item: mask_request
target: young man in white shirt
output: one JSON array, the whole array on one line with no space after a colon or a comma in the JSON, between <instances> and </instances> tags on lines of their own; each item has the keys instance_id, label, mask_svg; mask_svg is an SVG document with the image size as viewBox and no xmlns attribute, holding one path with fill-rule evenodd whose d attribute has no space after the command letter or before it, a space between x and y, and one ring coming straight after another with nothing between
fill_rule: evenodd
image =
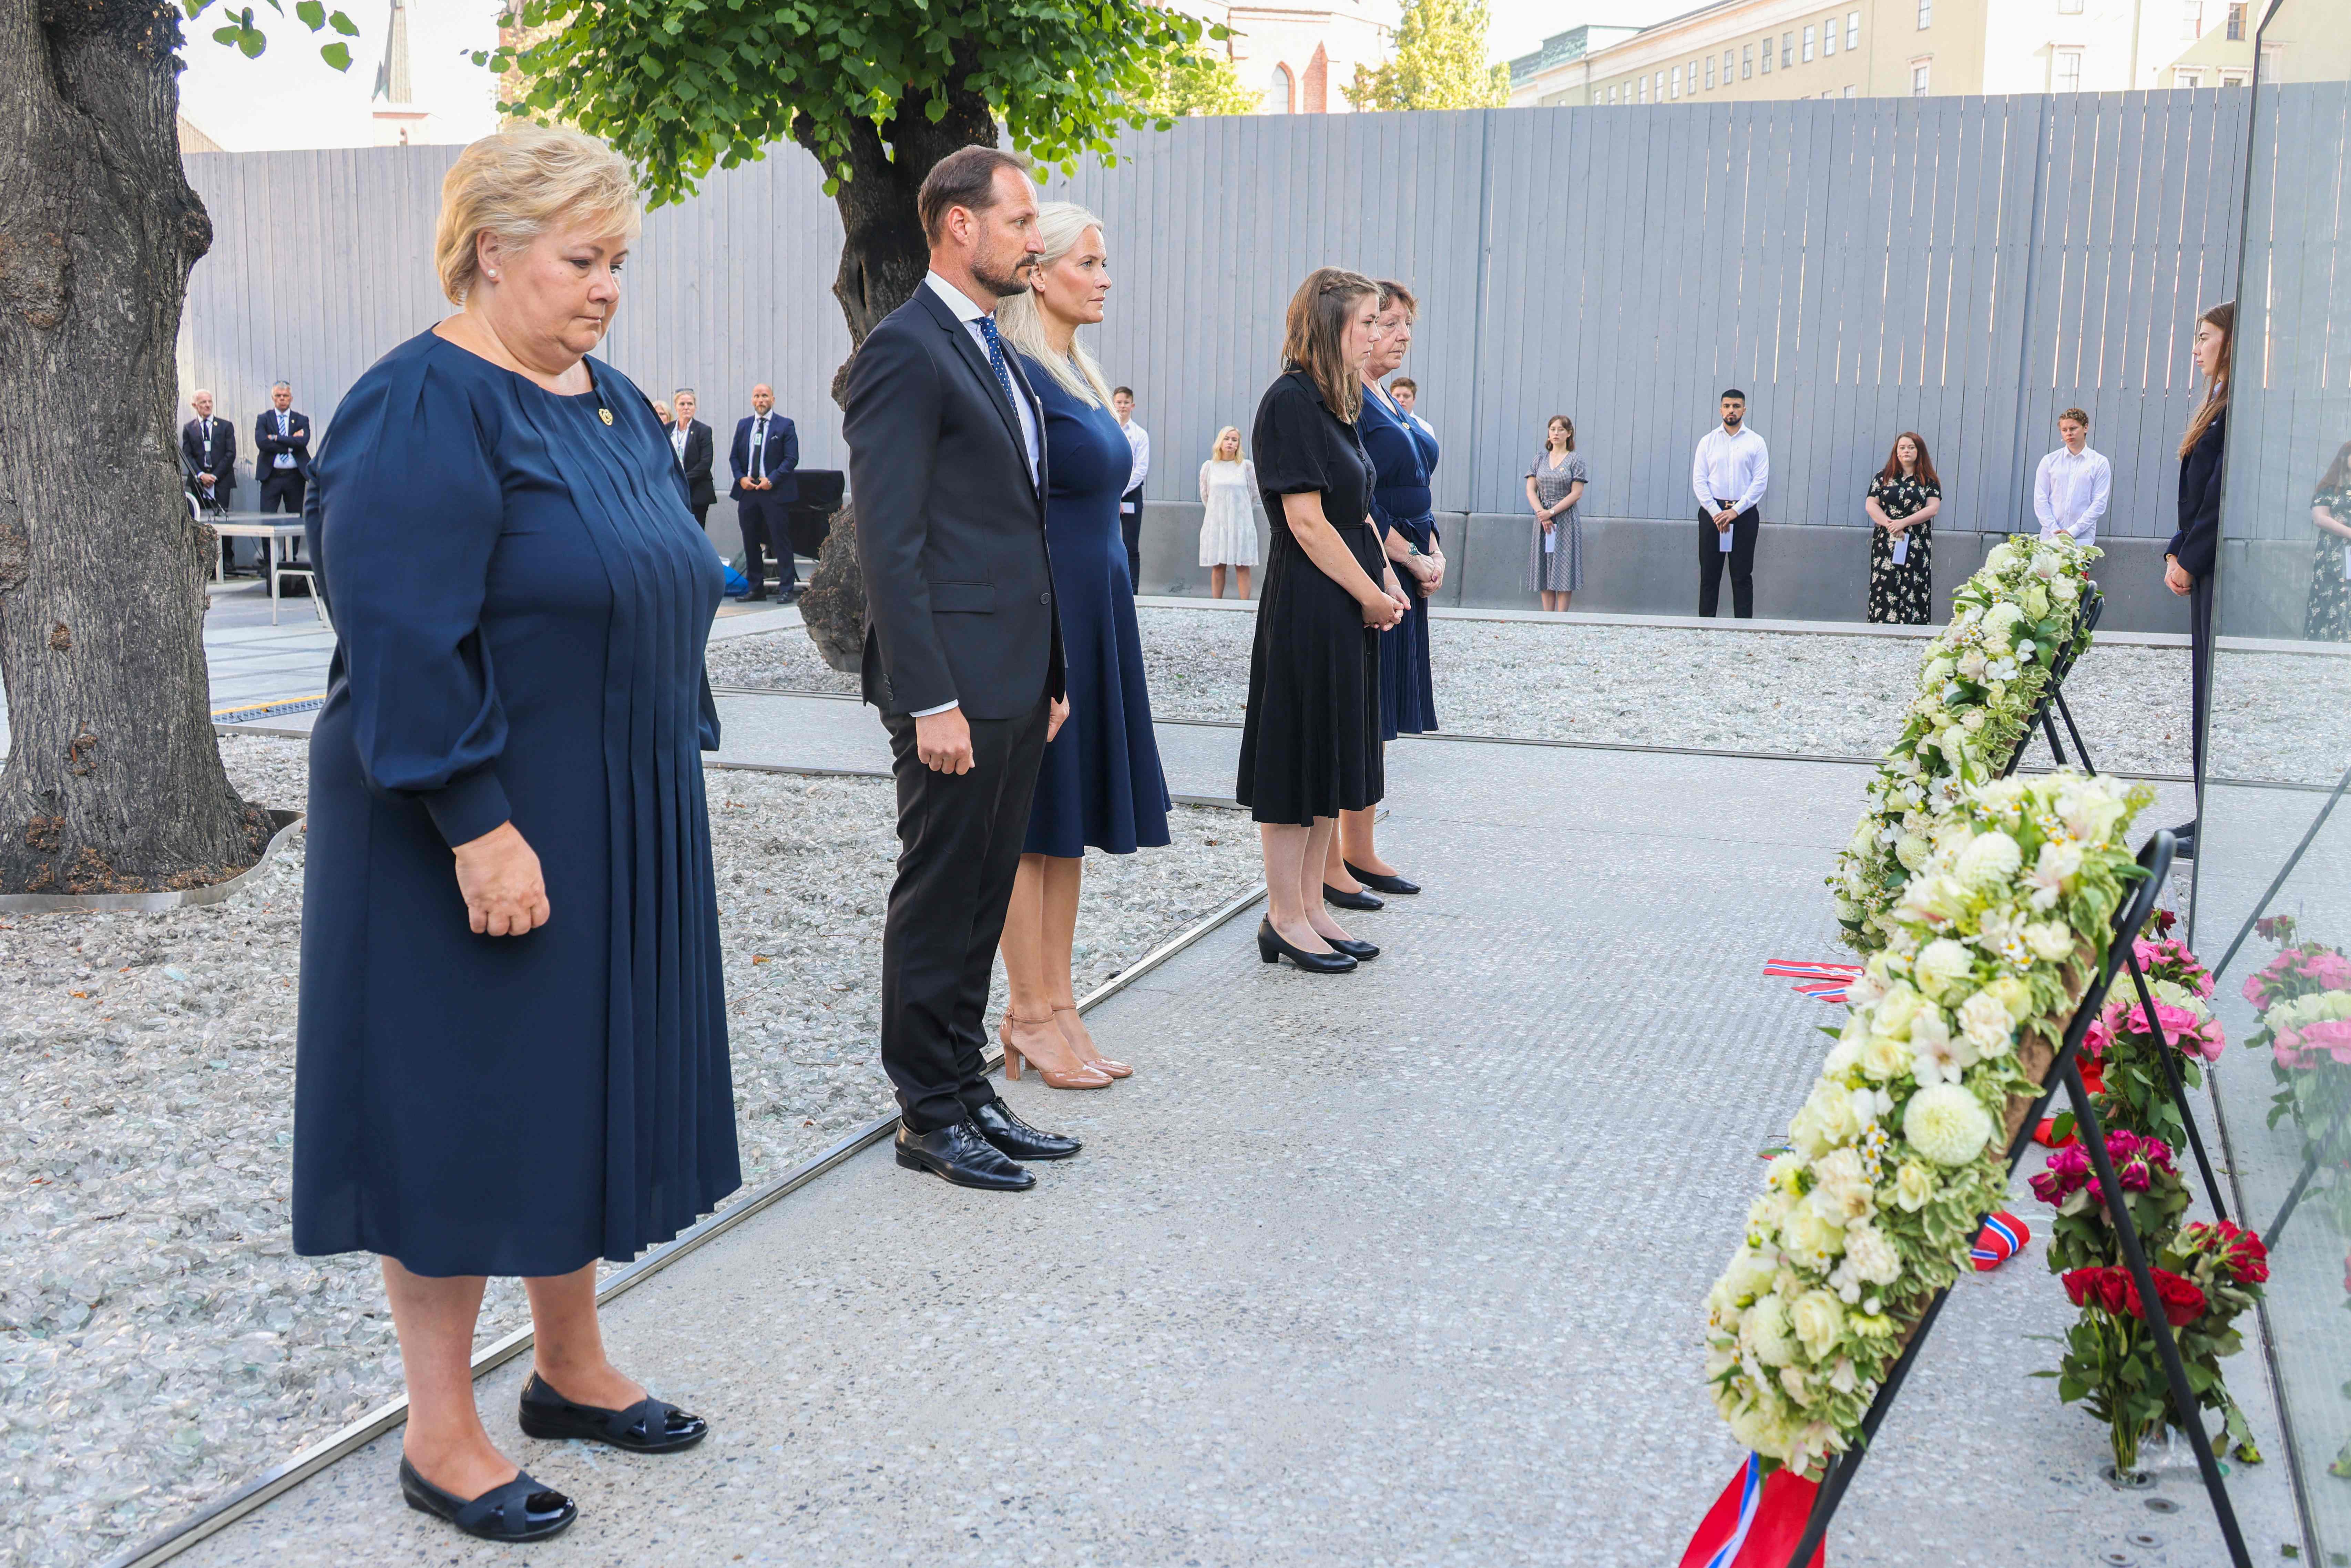
<instances>
[{"instance_id":1,"label":"young man in white shirt","mask_svg":"<svg viewBox=\"0 0 2351 1568\"><path fill-rule=\"evenodd\" d=\"M1132 418L1136 401L1131 388L1121 386L1113 392L1112 403L1131 451L1131 473L1120 506L1121 529L1130 571L1130 591L1139 592L1140 572L1140 532L1144 486L1150 466L1150 440L1147 431Z\"/></svg>"},{"instance_id":2,"label":"young man in white shirt","mask_svg":"<svg viewBox=\"0 0 2351 1568\"><path fill-rule=\"evenodd\" d=\"M1701 437L1695 455L1691 484L1698 503L1699 616L1712 618L1717 614L1722 564L1729 562L1735 618L1749 619L1753 615L1752 568L1760 526L1760 503L1769 484L1768 452L1762 438L1744 425L1746 396L1734 387L1722 392L1719 405L1722 423Z\"/></svg>"},{"instance_id":3,"label":"young man in white shirt","mask_svg":"<svg viewBox=\"0 0 2351 1568\"><path fill-rule=\"evenodd\" d=\"M2036 474L2033 502L2041 538L2047 539L2064 532L2084 546L2094 544L2098 525L2108 509L2113 477L2109 459L2087 446L2089 415L2080 408L2069 408L2059 415L2058 427L2063 445L2041 459Z\"/></svg>"}]
</instances>

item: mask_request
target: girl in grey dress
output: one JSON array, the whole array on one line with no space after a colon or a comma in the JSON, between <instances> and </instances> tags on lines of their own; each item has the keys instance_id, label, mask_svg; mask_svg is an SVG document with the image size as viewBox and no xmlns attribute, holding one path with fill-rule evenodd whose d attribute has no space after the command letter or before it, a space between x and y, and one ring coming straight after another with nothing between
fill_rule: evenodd
<instances>
[{"instance_id":1,"label":"girl in grey dress","mask_svg":"<svg viewBox=\"0 0 2351 1568\"><path fill-rule=\"evenodd\" d=\"M1567 611L1573 591L1581 587L1583 575L1579 504L1589 479L1584 459L1575 453L1573 420L1559 414L1549 422L1545 448L1534 459L1526 476L1527 496L1534 516L1530 559L1531 587L1541 593L1544 611Z\"/></svg>"}]
</instances>

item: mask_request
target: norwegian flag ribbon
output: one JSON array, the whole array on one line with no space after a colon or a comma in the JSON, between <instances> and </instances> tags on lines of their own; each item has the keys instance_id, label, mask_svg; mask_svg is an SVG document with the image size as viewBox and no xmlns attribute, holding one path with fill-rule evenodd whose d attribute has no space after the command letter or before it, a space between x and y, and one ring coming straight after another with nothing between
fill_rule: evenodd
<instances>
[{"instance_id":1,"label":"norwegian flag ribbon","mask_svg":"<svg viewBox=\"0 0 2351 1568\"><path fill-rule=\"evenodd\" d=\"M1784 1568L1807 1522L1819 1487L1783 1468L1764 1476L1759 1456L1750 1452L1701 1522L1680 1560L1680 1568ZM1825 1553L1815 1551L1810 1568L1821 1568Z\"/></svg>"},{"instance_id":2,"label":"norwegian flag ribbon","mask_svg":"<svg viewBox=\"0 0 2351 1568\"><path fill-rule=\"evenodd\" d=\"M2032 1238L2029 1228L2017 1216L2006 1211L1994 1211L1988 1218L1970 1249L1970 1258L1977 1271L1989 1271L2023 1249Z\"/></svg>"},{"instance_id":3,"label":"norwegian flag ribbon","mask_svg":"<svg viewBox=\"0 0 2351 1568\"><path fill-rule=\"evenodd\" d=\"M1844 1002L1849 983L1864 971L1861 965L1774 958L1767 961L1763 968L1764 977L1793 979L1792 990L1817 1000L1834 1004Z\"/></svg>"}]
</instances>

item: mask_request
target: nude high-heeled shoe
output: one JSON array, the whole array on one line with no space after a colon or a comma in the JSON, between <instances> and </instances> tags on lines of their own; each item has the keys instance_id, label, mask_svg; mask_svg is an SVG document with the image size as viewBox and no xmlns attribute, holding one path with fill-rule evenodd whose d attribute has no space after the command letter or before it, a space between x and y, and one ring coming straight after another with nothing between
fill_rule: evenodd
<instances>
[{"instance_id":1,"label":"nude high-heeled shoe","mask_svg":"<svg viewBox=\"0 0 2351 1568\"><path fill-rule=\"evenodd\" d=\"M999 1024L998 1038L1004 1051L1004 1071L1007 1081L1019 1081L1024 1062L1034 1068L1047 1087L1059 1090L1092 1090L1108 1088L1112 1079L1080 1061L1049 1014L1044 1019L1020 1019L1008 1009ZM1036 1032L1029 1037L1033 1049L1016 1043L1012 1030L1016 1024Z\"/></svg>"},{"instance_id":2,"label":"nude high-heeled shoe","mask_svg":"<svg viewBox=\"0 0 2351 1568\"><path fill-rule=\"evenodd\" d=\"M1104 1057L1096 1047L1076 1008L1057 1006L1053 1011L1053 1021L1083 1064L1113 1079L1123 1079L1133 1075L1132 1066Z\"/></svg>"}]
</instances>

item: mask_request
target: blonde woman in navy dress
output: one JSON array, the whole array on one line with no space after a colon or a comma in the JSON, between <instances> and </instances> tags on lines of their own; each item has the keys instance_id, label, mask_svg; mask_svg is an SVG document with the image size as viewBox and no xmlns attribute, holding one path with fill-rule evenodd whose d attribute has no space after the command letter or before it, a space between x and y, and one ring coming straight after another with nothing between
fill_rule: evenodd
<instances>
[{"instance_id":1,"label":"blonde woman in navy dress","mask_svg":"<svg viewBox=\"0 0 2351 1568\"><path fill-rule=\"evenodd\" d=\"M398 1479L408 1505L493 1542L535 1541L568 1527L577 1510L502 1455L477 1414L469 1364L486 1275L524 1277L536 1337L518 1419L528 1437L589 1438L639 1454L677 1451L705 1436L705 1422L655 1398L608 1360L597 1323L596 1262L626 1260L678 1233L739 1185L715 890L700 753L717 745L703 650L721 595L721 568L688 508L683 474L643 393L589 352L610 329L639 214L629 168L599 141L520 123L468 147L446 175L434 248L442 286L460 311L388 353L353 384L320 444L306 523L337 637L327 699L312 732L296 1086L293 1229L299 1254L379 1253L410 1399Z\"/></svg>"},{"instance_id":2,"label":"blonde woman in navy dress","mask_svg":"<svg viewBox=\"0 0 2351 1568\"><path fill-rule=\"evenodd\" d=\"M1112 406L1113 391L1078 336L1080 327L1101 322L1111 281L1100 219L1073 203L1048 202L1039 208L1043 253L1029 274L1029 289L998 303L996 321L1043 408L1048 549L1062 639L1069 716L1044 750L1022 853L1000 942L1009 998L999 1030L1008 1079L1032 1064L1050 1089L1102 1089L1134 1070L1101 1052L1075 1006L1071 954L1085 853L1089 847L1117 855L1169 844L1169 798L1157 753L1119 507L1131 473L1133 452Z\"/></svg>"}]
</instances>

